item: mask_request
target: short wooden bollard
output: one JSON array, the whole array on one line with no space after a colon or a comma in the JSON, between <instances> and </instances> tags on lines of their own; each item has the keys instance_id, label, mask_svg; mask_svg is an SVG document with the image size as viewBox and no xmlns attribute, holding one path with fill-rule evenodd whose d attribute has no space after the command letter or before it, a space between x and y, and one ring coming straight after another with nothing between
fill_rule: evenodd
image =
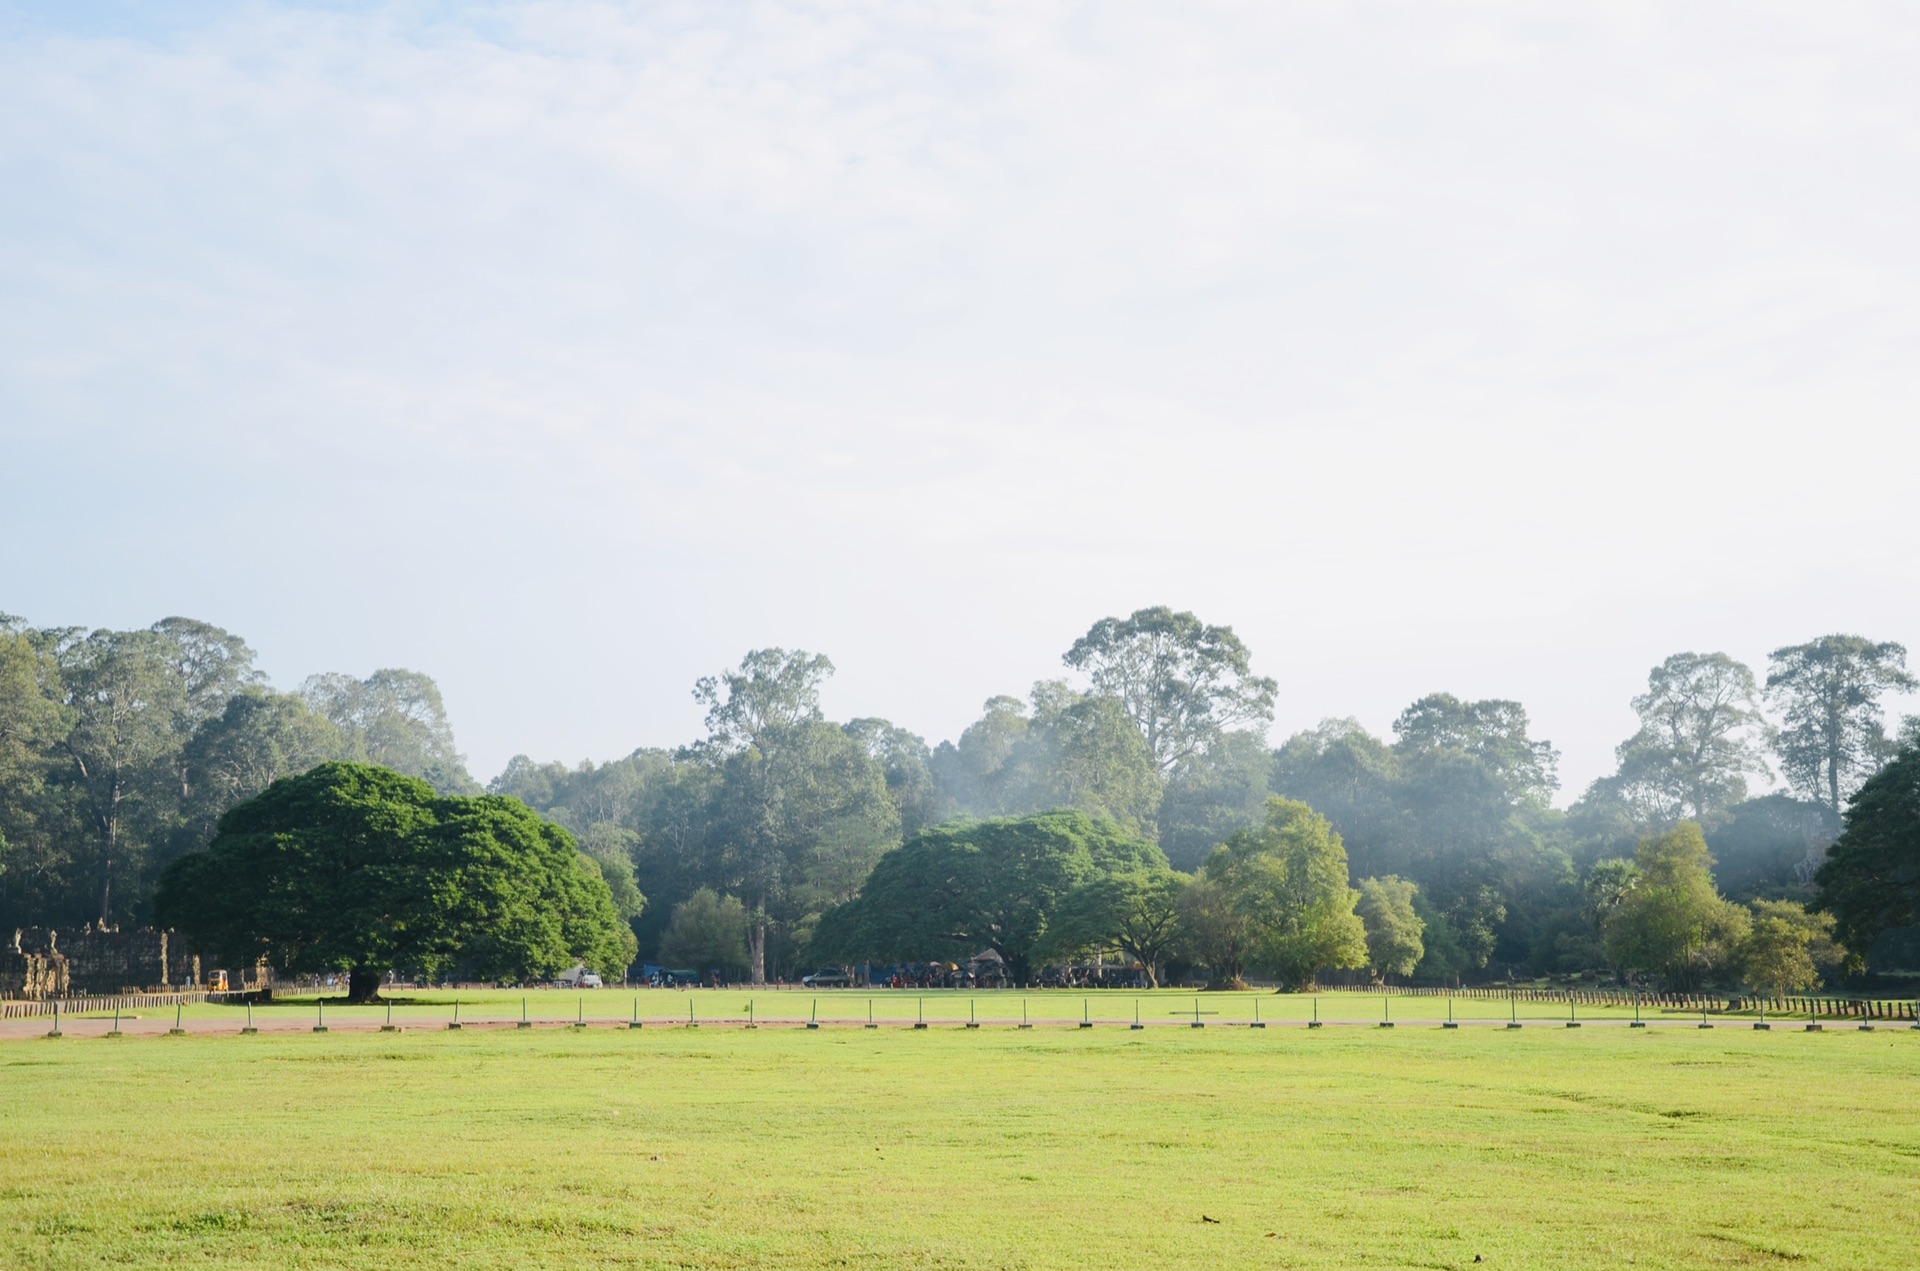
<instances>
[{"instance_id":1,"label":"short wooden bollard","mask_svg":"<svg viewBox=\"0 0 1920 1271\"><path fill-rule=\"evenodd\" d=\"M517 1026L518 1029L531 1029L532 1025L528 1016L527 999L523 996L522 1005L522 1017Z\"/></svg>"},{"instance_id":2,"label":"short wooden bollard","mask_svg":"<svg viewBox=\"0 0 1920 1271\"><path fill-rule=\"evenodd\" d=\"M1143 1030L1144 1026L1140 1017L1140 1007L1139 1000L1136 998L1135 1007L1135 1019L1130 1026L1130 1030Z\"/></svg>"},{"instance_id":3,"label":"short wooden bollard","mask_svg":"<svg viewBox=\"0 0 1920 1271\"><path fill-rule=\"evenodd\" d=\"M1204 1028L1205 1024L1200 1017L1201 1013L1200 1000L1196 997L1194 1003L1194 1018L1190 1025L1191 1028Z\"/></svg>"},{"instance_id":4,"label":"short wooden bollard","mask_svg":"<svg viewBox=\"0 0 1920 1271\"><path fill-rule=\"evenodd\" d=\"M1646 1023L1641 1019L1640 1012L1640 996L1636 992L1634 1003L1635 1015L1633 1021L1630 1022L1629 1027L1635 1029L1641 1029L1646 1027Z\"/></svg>"},{"instance_id":5,"label":"short wooden bollard","mask_svg":"<svg viewBox=\"0 0 1920 1271\"><path fill-rule=\"evenodd\" d=\"M121 1014L120 1009L116 1005L113 1028L105 1035L110 1038L119 1037L123 1035L121 1031Z\"/></svg>"},{"instance_id":6,"label":"short wooden bollard","mask_svg":"<svg viewBox=\"0 0 1920 1271\"><path fill-rule=\"evenodd\" d=\"M1028 1004L1023 997L1022 1004L1022 1022L1016 1027L1023 1030L1031 1029L1032 1026L1028 1018Z\"/></svg>"},{"instance_id":7,"label":"short wooden bollard","mask_svg":"<svg viewBox=\"0 0 1920 1271\"><path fill-rule=\"evenodd\" d=\"M818 1030L820 1026L817 1016L817 998L812 1001L812 1012L809 1020L806 1026L809 1030Z\"/></svg>"},{"instance_id":8,"label":"short wooden bollard","mask_svg":"<svg viewBox=\"0 0 1920 1271\"><path fill-rule=\"evenodd\" d=\"M448 1026L448 1031L460 1031L463 1027L460 1017L458 1000L453 1003L453 1017Z\"/></svg>"},{"instance_id":9,"label":"short wooden bollard","mask_svg":"<svg viewBox=\"0 0 1920 1271\"><path fill-rule=\"evenodd\" d=\"M584 1017L584 999L577 999L577 1013L573 1028L577 1030L583 1030L587 1027Z\"/></svg>"},{"instance_id":10,"label":"short wooden bollard","mask_svg":"<svg viewBox=\"0 0 1920 1271\"><path fill-rule=\"evenodd\" d=\"M638 1000L637 996L633 1000L633 1011L631 1019L628 1026L629 1030L637 1030L642 1028L642 1023L639 1018L638 1013Z\"/></svg>"},{"instance_id":11,"label":"short wooden bollard","mask_svg":"<svg viewBox=\"0 0 1920 1271\"><path fill-rule=\"evenodd\" d=\"M1318 1016L1318 998L1312 998L1313 1016L1306 1026L1310 1029L1318 1029L1322 1027L1322 1023Z\"/></svg>"},{"instance_id":12,"label":"short wooden bollard","mask_svg":"<svg viewBox=\"0 0 1920 1271\"><path fill-rule=\"evenodd\" d=\"M1448 1003L1448 1019L1442 1023L1442 1029L1457 1029L1458 1025L1454 1018L1453 1009L1453 999L1449 996Z\"/></svg>"},{"instance_id":13,"label":"short wooden bollard","mask_svg":"<svg viewBox=\"0 0 1920 1271\"><path fill-rule=\"evenodd\" d=\"M1699 1029L1711 1029L1715 1026L1707 1019L1707 1008L1703 999L1702 1006L1702 1020L1700 1024L1696 1026Z\"/></svg>"},{"instance_id":14,"label":"short wooden bollard","mask_svg":"<svg viewBox=\"0 0 1920 1271\"><path fill-rule=\"evenodd\" d=\"M918 1000L918 1009L919 1013L918 1018L913 1027L916 1030L925 1030L927 1027L924 1017L924 997Z\"/></svg>"},{"instance_id":15,"label":"short wooden bollard","mask_svg":"<svg viewBox=\"0 0 1920 1271\"><path fill-rule=\"evenodd\" d=\"M1575 1016L1575 1000L1572 992L1569 990L1569 1018L1566 1024L1566 1028L1578 1028L1582 1025Z\"/></svg>"},{"instance_id":16,"label":"short wooden bollard","mask_svg":"<svg viewBox=\"0 0 1920 1271\"><path fill-rule=\"evenodd\" d=\"M1078 1026L1082 1029L1091 1029L1093 1024L1090 1018L1090 1000L1083 998L1083 1019Z\"/></svg>"},{"instance_id":17,"label":"short wooden bollard","mask_svg":"<svg viewBox=\"0 0 1920 1271\"><path fill-rule=\"evenodd\" d=\"M317 1005L318 1016L316 1024L312 1031L316 1033L327 1033L329 1030L324 1021L324 1003L320 1001Z\"/></svg>"},{"instance_id":18,"label":"short wooden bollard","mask_svg":"<svg viewBox=\"0 0 1920 1271\"><path fill-rule=\"evenodd\" d=\"M381 1032L393 1033L401 1031L399 1027L393 1024L392 1015L392 1003L388 1002L386 1010L386 1019L380 1029Z\"/></svg>"},{"instance_id":19,"label":"short wooden bollard","mask_svg":"<svg viewBox=\"0 0 1920 1271\"><path fill-rule=\"evenodd\" d=\"M967 1029L976 1030L980 1027L977 1018L976 1003L974 999L969 999L969 1019L965 1026Z\"/></svg>"},{"instance_id":20,"label":"short wooden bollard","mask_svg":"<svg viewBox=\"0 0 1920 1271\"><path fill-rule=\"evenodd\" d=\"M749 1029L757 1030L757 1024L755 1016L755 1008L753 1000L750 998L747 1008L749 1017L745 1027Z\"/></svg>"},{"instance_id":21,"label":"short wooden bollard","mask_svg":"<svg viewBox=\"0 0 1920 1271\"><path fill-rule=\"evenodd\" d=\"M1265 1029L1266 1025L1262 1020L1260 1016L1260 999L1256 996L1253 1003L1254 1007L1254 1018L1249 1027L1256 1029Z\"/></svg>"},{"instance_id":22,"label":"short wooden bollard","mask_svg":"<svg viewBox=\"0 0 1920 1271\"><path fill-rule=\"evenodd\" d=\"M877 1029L878 1025L874 1018L874 1008L871 996L869 999L869 1019L865 1025L866 1029Z\"/></svg>"},{"instance_id":23,"label":"short wooden bollard","mask_svg":"<svg viewBox=\"0 0 1920 1271\"><path fill-rule=\"evenodd\" d=\"M169 1036L186 1036L186 1031L182 1023L182 1016L183 1008L180 1003L176 1003L176 1018L175 1025L167 1031Z\"/></svg>"},{"instance_id":24,"label":"short wooden bollard","mask_svg":"<svg viewBox=\"0 0 1920 1271\"><path fill-rule=\"evenodd\" d=\"M1383 1006L1383 1018L1378 1027L1391 1030L1395 1026L1390 1017L1390 997L1383 992L1382 996Z\"/></svg>"},{"instance_id":25,"label":"short wooden bollard","mask_svg":"<svg viewBox=\"0 0 1920 1271\"><path fill-rule=\"evenodd\" d=\"M60 1027L60 1002L56 999L53 1004L53 1028L45 1035L50 1038L59 1038L64 1035Z\"/></svg>"},{"instance_id":26,"label":"short wooden bollard","mask_svg":"<svg viewBox=\"0 0 1920 1271\"><path fill-rule=\"evenodd\" d=\"M1764 1005L1759 1008L1759 1019L1753 1026L1754 1030L1759 1031L1770 1031L1770 1024L1766 1023Z\"/></svg>"},{"instance_id":27,"label":"short wooden bollard","mask_svg":"<svg viewBox=\"0 0 1920 1271\"><path fill-rule=\"evenodd\" d=\"M697 1028L698 1026L695 1014L695 1005L691 997L689 1000L689 1019L686 1027L690 1029Z\"/></svg>"},{"instance_id":28,"label":"short wooden bollard","mask_svg":"<svg viewBox=\"0 0 1920 1271\"><path fill-rule=\"evenodd\" d=\"M252 1012L252 1004L250 1000L246 1005L246 1022L241 1031L241 1035L257 1035L258 1030L253 1021ZM117 1025L117 1012L116 1014L116 1029Z\"/></svg>"}]
</instances>

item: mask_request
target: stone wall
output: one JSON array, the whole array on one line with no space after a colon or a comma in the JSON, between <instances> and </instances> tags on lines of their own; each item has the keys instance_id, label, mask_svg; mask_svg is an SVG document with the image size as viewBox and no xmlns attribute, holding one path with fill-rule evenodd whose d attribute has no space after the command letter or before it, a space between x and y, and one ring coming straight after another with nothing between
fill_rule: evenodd
<instances>
[{"instance_id":1,"label":"stone wall","mask_svg":"<svg viewBox=\"0 0 1920 1271\"><path fill-rule=\"evenodd\" d=\"M145 928L130 931L90 925L77 933L34 928L15 930L9 944L0 947L0 996L34 1000L73 994L108 994L164 990L200 984L200 960L177 934Z\"/></svg>"}]
</instances>

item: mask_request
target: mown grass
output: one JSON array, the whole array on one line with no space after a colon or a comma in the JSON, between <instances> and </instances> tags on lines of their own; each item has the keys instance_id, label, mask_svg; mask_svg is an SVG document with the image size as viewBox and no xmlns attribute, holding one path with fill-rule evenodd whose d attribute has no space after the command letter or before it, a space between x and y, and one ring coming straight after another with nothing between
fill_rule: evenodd
<instances>
[{"instance_id":1,"label":"mown grass","mask_svg":"<svg viewBox=\"0 0 1920 1271\"><path fill-rule=\"evenodd\" d=\"M1920 1034L1594 1029L1157 1029L764 1029L684 1028L313 1034L12 1041L0 1045L0 1264L9 1267L1023 1267L1422 1266L1598 1267L1801 1266L1863 1268L1912 1266L1920 1159Z\"/></svg>"}]
</instances>

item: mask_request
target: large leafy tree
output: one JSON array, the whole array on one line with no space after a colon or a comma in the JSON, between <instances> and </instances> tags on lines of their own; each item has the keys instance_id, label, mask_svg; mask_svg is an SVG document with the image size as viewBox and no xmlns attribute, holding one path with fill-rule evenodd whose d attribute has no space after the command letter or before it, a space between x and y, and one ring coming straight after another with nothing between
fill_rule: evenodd
<instances>
[{"instance_id":1,"label":"large leafy tree","mask_svg":"<svg viewBox=\"0 0 1920 1271\"><path fill-rule=\"evenodd\" d=\"M0 613L0 875L8 870L9 834L23 839L30 833L34 810L40 801L47 768L45 757L57 747L68 727L61 705L57 664L51 654L34 642L21 621Z\"/></svg>"},{"instance_id":2,"label":"large leafy tree","mask_svg":"<svg viewBox=\"0 0 1920 1271\"><path fill-rule=\"evenodd\" d=\"M1096 622L1062 657L1066 665L1087 675L1096 694L1117 698L1140 732L1160 772L1165 775L1214 744L1225 731L1246 727L1264 728L1272 717L1276 683L1251 672L1249 650L1229 627L1206 624L1193 614L1161 606L1139 610L1125 618L1109 617Z\"/></svg>"},{"instance_id":3,"label":"large leafy tree","mask_svg":"<svg viewBox=\"0 0 1920 1271\"><path fill-rule=\"evenodd\" d=\"M254 689L231 696L218 715L203 720L181 753L180 765L186 776L176 853L206 846L226 810L265 791L274 781L310 770L323 762L364 759L361 740L330 722L299 696Z\"/></svg>"},{"instance_id":4,"label":"large leafy tree","mask_svg":"<svg viewBox=\"0 0 1920 1271\"><path fill-rule=\"evenodd\" d=\"M1880 699L1888 691L1910 691L1919 683L1905 669L1906 648L1894 642L1873 642L1854 635L1828 635L1807 643L1774 650L1766 683L1768 695L1783 717L1775 748L1790 786L1806 797L1824 802L1837 814L1860 781L1888 758L1893 748L1885 734Z\"/></svg>"},{"instance_id":5,"label":"large leafy tree","mask_svg":"<svg viewBox=\"0 0 1920 1271\"><path fill-rule=\"evenodd\" d=\"M1390 875L1383 878L1365 878L1359 884L1360 897L1356 909L1364 928L1369 965L1376 977L1411 975L1426 953L1423 938L1425 923L1416 909L1417 887L1409 881Z\"/></svg>"},{"instance_id":6,"label":"large leafy tree","mask_svg":"<svg viewBox=\"0 0 1920 1271\"><path fill-rule=\"evenodd\" d=\"M1834 915L1839 941L1863 959L1883 932L1920 926L1920 748L1907 750L1862 785L1847 808L1845 829L1815 876L1819 891L1818 907Z\"/></svg>"},{"instance_id":7,"label":"large leafy tree","mask_svg":"<svg viewBox=\"0 0 1920 1271\"><path fill-rule=\"evenodd\" d=\"M1830 914L1809 912L1798 902L1787 900L1757 900L1752 903L1752 925L1741 951L1742 972L1749 985L1779 997L1794 991L1811 991L1820 988L1822 968L1844 961L1845 951L1832 940L1836 920Z\"/></svg>"},{"instance_id":8,"label":"large leafy tree","mask_svg":"<svg viewBox=\"0 0 1920 1271\"><path fill-rule=\"evenodd\" d=\"M1608 955L1623 969L1657 974L1674 987L1688 987L1734 963L1752 925L1746 910L1725 900L1717 890L1712 873L1713 860L1699 824L1687 820L1666 833L1643 840L1636 851L1631 886L1610 906L1602 929Z\"/></svg>"},{"instance_id":9,"label":"large leafy tree","mask_svg":"<svg viewBox=\"0 0 1920 1271\"><path fill-rule=\"evenodd\" d=\"M1650 672L1647 691L1631 702L1641 724L1637 732L1617 748L1620 783L1660 821L1699 820L1746 798L1748 776L1769 777L1763 751L1770 732L1760 708L1760 689L1750 668L1723 653L1699 654L1689 652L1672 655Z\"/></svg>"},{"instance_id":10,"label":"large leafy tree","mask_svg":"<svg viewBox=\"0 0 1920 1271\"><path fill-rule=\"evenodd\" d=\"M1129 834L1109 820L1074 811L1057 811L1030 816L948 824L928 829L880 858L854 901L828 914L821 924L821 946L851 958L893 959L968 956L987 946L999 953L1013 982L1026 984L1065 899L1080 885L1108 875L1147 873L1166 869L1165 857L1152 842Z\"/></svg>"},{"instance_id":11,"label":"large leafy tree","mask_svg":"<svg viewBox=\"0 0 1920 1271\"><path fill-rule=\"evenodd\" d=\"M1272 971L1287 989L1310 984L1319 970L1367 965L1368 953L1364 928L1355 910L1360 894L1351 886L1343 843L1326 818L1298 801L1276 798L1270 801L1265 825L1234 834L1209 857L1203 874L1222 888L1232 905L1246 918L1251 932L1250 965Z\"/></svg>"},{"instance_id":12,"label":"large leafy tree","mask_svg":"<svg viewBox=\"0 0 1920 1271\"><path fill-rule=\"evenodd\" d=\"M735 974L747 968L749 913L736 897L720 895L709 888L700 888L674 908L660 944L660 957L669 967L690 969L702 974L713 969Z\"/></svg>"},{"instance_id":13,"label":"large leafy tree","mask_svg":"<svg viewBox=\"0 0 1920 1271\"><path fill-rule=\"evenodd\" d=\"M348 972L351 1000L371 1001L389 969L436 972L458 965L487 978L517 978L558 971L578 959L607 972L626 964L633 946L604 882L566 831L510 798L443 796L421 780L365 764L328 763L300 776L281 779L223 816L211 846L173 861L161 875L155 915L222 956L243 965L262 957L288 973Z\"/></svg>"},{"instance_id":14,"label":"large leafy tree","mask_svg":"<svg viewBox=\"0 0 1920 1271\"><path fill-rule=\"evenodd\" d=\"M1164 867L1100 875L1072 889L1062 900L1050 925L1049 950L1065 953L1118 949L1140 964L1151 988L1159 986L1162 967L1179 937L1179 905L1189 877Z\"/></svg>"}]
</instances>

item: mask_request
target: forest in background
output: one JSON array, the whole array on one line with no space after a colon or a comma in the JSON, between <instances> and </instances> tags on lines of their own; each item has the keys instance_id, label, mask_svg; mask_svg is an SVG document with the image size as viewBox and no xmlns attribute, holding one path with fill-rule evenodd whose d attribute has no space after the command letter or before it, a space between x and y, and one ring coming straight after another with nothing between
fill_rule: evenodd
<instances>
[{"instance_id":1,"label":"forest in background","mask_svg":"<svg viewBox=\"0 0 1920 1271\"><path fill-rule=\"evenodd\" d=\"M682 746L577 766L516 756L484 790L518 799L568 828L607 881L647 960L657 959L670 928L726 932L735 970L794 976L837 950L827 937L889 852L944 823L1072 809L1158 847L1183 878L1272 820L1275 797L1308 805L1336 830L1367 905L1417 914L1419 953L1392 970L1423 981L1618 972L1625 954L1607 921L1640 880L1646 845L1690 822L1702 828L1718 892L1731 902L1813 901L1815 875L1854 791L1920 736L1920 718L1888 730L1881 699L1914 688L1901 645L1836 634L1774 651L1764 677L1724 654L1677 653L1652 669L1633 705L1641 727L1617 746L1618 769L1558 810L1557 754L1518 702L1429 695L1407 706L1384 738L1339 718L1270 745L1275 691L1231 629L1161 607L1098 622L1062 656L1066 676L990 701L958 738L934 744L882 718L827 721L819 700L833 664L820 654L766 648L694 686L707 734ZM313 676L290 693L270 688L241 636L182 617L130 631L40 628L0 615L0 927L140 923L148 917L154 881L169 861L209 843L221 813L280 779L333 759L376 763L426 780L444 793L476 793L432 678L409 669ZM1856 952L1881 971L1920 962L1907 930Z\"/></svg>"}]
</instances>

